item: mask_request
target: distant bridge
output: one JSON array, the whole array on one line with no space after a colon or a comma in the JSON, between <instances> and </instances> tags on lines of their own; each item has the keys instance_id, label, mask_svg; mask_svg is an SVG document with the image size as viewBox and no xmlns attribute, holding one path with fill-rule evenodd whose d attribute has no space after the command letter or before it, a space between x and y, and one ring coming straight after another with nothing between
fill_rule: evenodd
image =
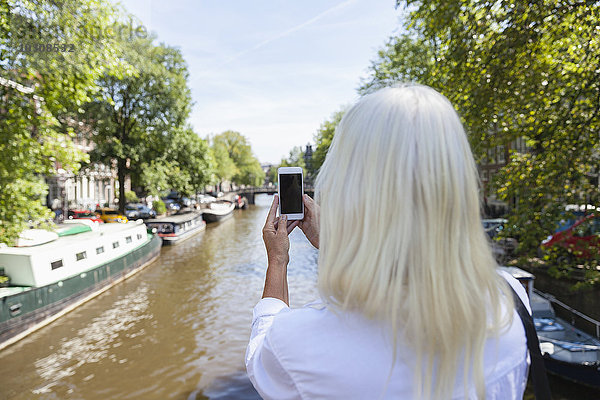
<instances>
[{"instance_id":1,"label":"distant bridge","mask_svg":"<svg viewBox=\"0 0 600 400\"><path fill-rule=\"evenodd\" d=\"M242 189L237 190L236 193L242 197L246 197L248 201L248 204L255 204L255 195L260 194L267 194L272 195L278 192L276 187L272 186L273 187L250 187ZM314 187L305 187L304 192L310 196L314 197Z\"/></svg>"}]
</instances>

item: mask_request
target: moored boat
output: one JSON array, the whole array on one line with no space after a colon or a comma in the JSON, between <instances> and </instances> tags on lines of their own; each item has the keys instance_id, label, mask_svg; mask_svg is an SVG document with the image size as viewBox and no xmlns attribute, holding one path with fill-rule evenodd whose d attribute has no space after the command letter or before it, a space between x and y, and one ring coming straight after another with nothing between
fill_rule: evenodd
<instances>
[{"instance_id":1,"label":"moored boat","mask_svg":"<svg viewBox=\"0 0 600 400\"><path fill-rule=\"evenodd\" d=\"M207 204L207 208L203 209L203 216L204 220L208 223L221 221L232 217L235 208L235 204L231 202L224 200L219 200Z\"/></svg>"},{"instance_id":2,"label":"moored boat","mask_svg":"<svg viewBox=\"0 0 600 400\"><path fill-rule=\"evenodd\" d=\"M533 275L519 268L513 267L501 267L522 283L526 288L529 296L535 327L539 340L542 354L547 371L554 374L575 382L598 389L600 389L600 323L559 301L551 295L539 291L533 288ZM557 305L573 315L595 326L596 336L585 332L563 319L556 316L553 304Z\"/></svg>"},{"instance_id":3,"label":"moored boat","mask_svg":"<svg viewBox=\"0 0 600 400\"><path fill-rule=\"evenodd\" d=\"M162 238L165 244L171 244L178 243L204 230L206 225L203 219L202 212L192 211L185 212L166 217L147 220L146 224L149 230L153 230L156 229L156 233Z\"/></svg>"},{"instance_id":4,"label":"moored boat","mask_svg":"<svg viewBox=\"0 0 600 400\"><path fill-rule=\"evenodd\" d=\"M158 236L146 233L146 228L140 221L123 224L104 224L94 227L83 224L68 224L57 229L58 235L54 240L36 241L34 245L26 245L22 247L0 247L0 268L10 280L10 287L0 287L0 350L54 320L142 269L160 255L161 240Z\"/></svg>"}]
</instances>

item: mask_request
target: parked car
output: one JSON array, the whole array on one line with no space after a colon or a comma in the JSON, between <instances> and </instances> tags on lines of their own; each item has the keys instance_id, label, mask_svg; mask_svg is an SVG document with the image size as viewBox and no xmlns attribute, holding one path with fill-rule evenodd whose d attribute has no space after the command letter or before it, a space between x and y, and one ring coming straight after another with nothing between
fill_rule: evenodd
<instances>
[{"instance_id":1,"label":"parked car","mask_svg":"<svg viewBox=\"0 0 600 400\"><path fill-rule=\"evenodd\" d=\"M168 211L179 211L181 207L176 201L172 199L166 198L167 199L163 199L163 201Z\"/></svg>"},{"instance_id":2,"label":"parked car","mask_svg":"<svg viewBox=\"0 0 600 400\"><path fill-rule=\"evenodd\" d=\"M518 245L518 241L514 238L510 237L499 237L498 234L504 229L509 220L497 218L499 219L483 219L482 221L484 229L491 241L492 247L492 251L497 260L503 261L505 257L513 253L516 249Z\"/></svg>"},{"instance_id":3,"label":"parked car","mask_svg":"<svg viewBox=\"0 0 600 400\"><path fill-rule=\"evenodd\" d=\"M211 202L216 201L216 198L213 196L206 194L199 194L198 197L198 203L202 204L206 204Z\"/></svg>"},{"instance_id":4,"label":"parked car","mask_svg":"<svg viewBox=\"0 0 600 400\"><path fill-rule=\"evenodd\" d=\"M130 220L141 218L139 215L138 206L137 204L127 204L125 207L125 216Z\"/></svg>"},{"instance_id":5,"label":"parked car","mask_svg":"<svg viewBox=\"0 0 600 400\"><path fill-rule=\"evenodd\" d=\"M139 219L137 218L145 219L156 218L156 212L150 208L143 204L139 203L133 203L126 205L125 210L126 208L125 214L128 219Z\"/></svg>"},{"instance_id":6,"label":"parked car","mask_svg":"<svg viewBox=\"0 0 600 400\"><path fill-rule=\"evenodd\" d=\"M127 223L128 221L127 217L120 214L117 210L113 210L108 208L102 208L95 211L102 220L106 223Z\"/></svg>"},{"instance_id":7,"label":"parked car","mask_svg":"<svg viewBox=\"0 0 600 400\"><path fill-rule=\"evenodd\" d=\"M136 204L137 208L138 216L138 218L146 219L155 218L157 217L156 211L147 206L143 204Z\"/></svg>"},{"instance_id":8,"label":"parked car","mask_svg":"<svg viewBox=\"0 0 600 400\"><path fill-rule=\"evenodd\" d=\"M499 232L503 229L505 224L508 222L506 219L502 219L498 218L499 219L482 219L484 230L488 236L492 239L496 237Z\"/></svg>"},{"instance_id":9,"label":"parked car","mask_svg":"<svg viewBox=\"0 0 600 400\"><path fill-rule=\"evenodd\" d=\"M583 258L594 258L600 256L600 215L594 214L590 214L577 221L568 228L558 231L544 239L541 244L542 251L558 247L565 249L568 253L570 257Z\"/></svg>"},{"instance_id":10,"label":"parked car","mask_svg":"<svg viewBox=\"0 0 600 400\"><path fill-rule=\"evenodd\" d=\"M71 219L88 219L94 222L103 223L104 221L100 218L94 212L87 210L69 210L68 213L68 218Z\"/></svg>"}]
</instances>

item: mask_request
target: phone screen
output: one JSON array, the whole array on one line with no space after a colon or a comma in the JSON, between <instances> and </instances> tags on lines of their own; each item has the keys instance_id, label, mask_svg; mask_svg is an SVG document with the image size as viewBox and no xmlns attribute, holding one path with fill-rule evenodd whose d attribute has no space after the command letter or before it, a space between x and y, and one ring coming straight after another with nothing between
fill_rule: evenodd
<instances>
[{"instance_id":1,"label":"phone screen","mask_svg":"<svg viewBox=\"0 0 600 400\"><path fill-rule=\"evenodd\" d=\"M281 174L279 175L281 211L282 214L298 214L302 213L302 175L299 173L295 174Z\"/></svg>"}]
</instances>

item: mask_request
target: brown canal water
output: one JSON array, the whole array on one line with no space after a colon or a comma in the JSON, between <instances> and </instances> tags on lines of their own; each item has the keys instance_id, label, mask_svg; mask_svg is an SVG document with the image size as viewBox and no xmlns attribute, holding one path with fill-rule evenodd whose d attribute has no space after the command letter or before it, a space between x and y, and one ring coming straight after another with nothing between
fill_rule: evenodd
<instances>
[{"instance_id":1,"label":"brown canal water","mask_svg":"<svg viewBox=\"0 0 600 400\"><path fill-rule=\"evenodd\" d=\"M261 297L266 260L261 231L272 197L257 196L256 205L235 213L233 218L218 224L209 224L205 231L175 246L163 247L160 258L144 270L14 345L0 352L0 399L103 399L180 399L184 400L221 399L255 400L260 398L245 375L244 354L249 335L253 306ZM298 229L290 235L289 293L292 307L302 305L316 298L316 263L318 254ZM586 390L566 382L551 380L554 399L600 399L600 393Z\"/></svg>"},{"instance_id":2,"label":"brown canal water","mask_svg":"<svg viewBox=\"0 0 600 400\"><path fill-rule=\"evenodd\" d=\"M0 399L184 399L260 399L245 374L244 355L250 332L253 305L261 298L266 262L266 255L260 232L273 197L257 196L257 205L245 210L236 210L234 217L221 223L207 225L205 231L175 246L162 248L160 258L144 270L14 345L0 352ZM317 252L298 229L289 236L291 241L289 275L291 306L300 306L315 299Z\"/></svg>"}]
</instances>

